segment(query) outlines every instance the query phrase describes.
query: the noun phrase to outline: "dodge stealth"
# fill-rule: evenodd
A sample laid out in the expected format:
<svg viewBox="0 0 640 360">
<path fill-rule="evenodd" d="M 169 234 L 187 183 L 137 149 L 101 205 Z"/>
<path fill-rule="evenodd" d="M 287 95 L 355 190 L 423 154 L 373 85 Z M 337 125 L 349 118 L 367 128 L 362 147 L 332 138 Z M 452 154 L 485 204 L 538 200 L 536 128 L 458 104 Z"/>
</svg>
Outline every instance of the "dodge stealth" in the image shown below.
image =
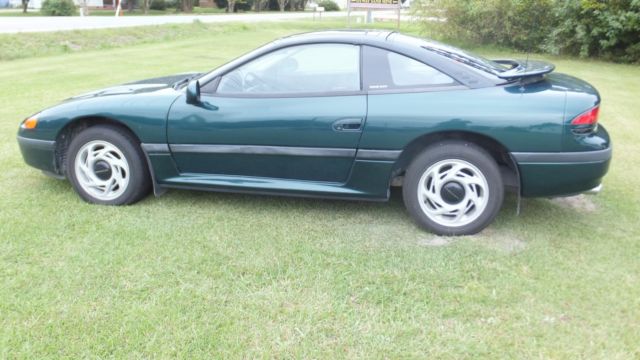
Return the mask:
<svg viewBox="0 0 640 360">
<path fill-rule="evenodd" d="M 132 204 L 152 192 L 158 195 L 171 188 L 368 200 L 388 200 L 390 186 L 401 186 L 406 208 L 418 225 L 437 234 L 456 235 L 477 233 L 491 223 L 500 209 L 505 191 L 513 191 L 520 197 L 551 197 L 598 190 L 611 160 L 611 144 L 607 131 L 597 122 L 601 98 L 595 88 L 583 80 L 555 72 L 552 64 L 539 61 L 491 60 L 436 42 L 387 31 L 323 31 L 283 37 L 206 73 L 189 73 L 120 85 L 74 97 L 26 118 L 19 127 L 18 142 L 26 163 L 50 175 L 68 179 L 81 198 L 91 203 L 111 205 Z"/>
</svg>

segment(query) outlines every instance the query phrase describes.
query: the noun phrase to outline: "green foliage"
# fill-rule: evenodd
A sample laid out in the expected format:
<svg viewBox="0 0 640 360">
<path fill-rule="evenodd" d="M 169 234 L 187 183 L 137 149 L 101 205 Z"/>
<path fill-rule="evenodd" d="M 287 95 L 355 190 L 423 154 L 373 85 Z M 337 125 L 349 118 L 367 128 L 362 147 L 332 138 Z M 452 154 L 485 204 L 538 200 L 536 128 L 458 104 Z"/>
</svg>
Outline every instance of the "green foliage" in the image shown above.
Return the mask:
<svg viewBox="0 0 640 360">
<path fill-rule="evenodd" d="M 44 15 L 49 16 L 70 16 L 74 15 L 76 8 L 74 2 L 71 0 L 45 0 L 42 4 L 41 11 Z"/>
<path fill-rule="evenodd" d="M 165 0 L 165 5 L 167 9 L 174 9 L 180 11 L 182 10 L 182 0 Z"/>
<path fill-rule="evenodd" d="M 422 17 L 422 23 L 442 36 L 483 45 L 489 44 L 509 47 L 521 50 L 537 50 L 557 54 L 577 55 L 581 57 L 596 56 L 622 62 L 640 62 L 640 0 L 446 0 L 424 0 L 416 6 L 417 15 Z M 447 20 L 435 23 L 427 18 L 441 17 Z"/>
<path fill-rule="evenodd" d="M 339 11 L 340 9 L 339 7 L 334 1 L 330 0 L 323 0 L 319 2 L 318 1 L 318 6 L 323 7 L 324 7 L 325 11 Z"/>
<path fill-rule="evenodd" d="M 551 23 L 551 18 L 548 16 L 552 9 L 552 0 L 436 0 L 420 3 L 419 8 L 420 14 L 424 16 L 435 16 L 440 15 L 446 18 L 447 22 L 442 22 L 439 30 L 447 36 L 467 40 L 481 44 L 491 44 L 511 47 L 522 50 L 526 50 L 544 40 L 545 34 L 550 31 Z"/>
<path fill-rule="evenodd" d="M 153 10 L 166 10 L 167 6 L 165 0 L 152 0 L 150 4 L 150 9 Z"/>
<path fill-rule="evenodd" d="M 576 54 L 582 57 L 597 56 L 612 60 L 624 62 L 640 62 L 640 0 L 614 0 L 606 2 L 591 0 L 565 0 L 558 2 L 554 14 L 556 25 L 543 46 L 546 51 L 555 54 Z"/>
</svg>

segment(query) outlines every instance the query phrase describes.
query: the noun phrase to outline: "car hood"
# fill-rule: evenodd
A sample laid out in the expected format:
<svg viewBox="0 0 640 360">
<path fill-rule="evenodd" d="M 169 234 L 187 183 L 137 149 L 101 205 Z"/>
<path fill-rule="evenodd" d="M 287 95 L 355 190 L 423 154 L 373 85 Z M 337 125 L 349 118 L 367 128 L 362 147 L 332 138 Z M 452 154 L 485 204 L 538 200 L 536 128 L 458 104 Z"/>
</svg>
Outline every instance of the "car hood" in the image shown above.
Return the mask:
<svg viewBox="0 0 640 360">
<path fill-rule="evenodd" d="M 200 73 L 191 72 L 189 73 L 183 73 L 169 76 L 146 79 L 124 84 L 101 89 L 76 96 L 64 100 L 64 102 L 98 97 L 116 95 L 136 94 L 153 92 L 165 89 L 171 87 L 177 82 L 190 79 L 200 75 Z"/>
</svg>

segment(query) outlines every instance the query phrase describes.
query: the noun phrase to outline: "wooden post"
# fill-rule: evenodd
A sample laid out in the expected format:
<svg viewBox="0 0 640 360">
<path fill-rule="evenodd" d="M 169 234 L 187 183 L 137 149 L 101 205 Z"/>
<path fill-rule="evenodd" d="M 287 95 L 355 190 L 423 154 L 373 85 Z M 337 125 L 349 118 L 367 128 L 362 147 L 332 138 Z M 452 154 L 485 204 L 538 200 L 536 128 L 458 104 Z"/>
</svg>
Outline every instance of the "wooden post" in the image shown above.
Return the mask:
<svg viewBox="0 0 640 360">
<path fill-rule="evenodd" d="M 115 0 L 116 2 L 116 6 L 115 17 L 119 17 L 121 14 L 122 9 L 121 6 L 121 0 Z"/>
</svg>

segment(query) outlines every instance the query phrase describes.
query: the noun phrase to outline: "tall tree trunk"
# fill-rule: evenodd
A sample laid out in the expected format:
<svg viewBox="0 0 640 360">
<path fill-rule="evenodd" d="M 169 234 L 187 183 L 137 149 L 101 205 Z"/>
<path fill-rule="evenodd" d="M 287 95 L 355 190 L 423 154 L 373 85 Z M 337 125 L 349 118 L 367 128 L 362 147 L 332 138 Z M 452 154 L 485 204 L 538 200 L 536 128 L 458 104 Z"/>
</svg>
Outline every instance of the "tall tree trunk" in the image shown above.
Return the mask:
<svg viewBox="0 0 640 360">
<path fill-rule="evenodd" d="M 182 11 L 186 13 L 191 13 L 193 10 L 193 4 L 192 0 L 182 0 Z"/>
<path fill-rule="evenodd" d="M 265 4 L 265 0 L 255 0 L 254 3 L 254 11 L 259 12 L 261 12 L 263 9 Z"/>
<path fill-rule="evenodd" d="M 22 0 L 22 7 L 23 13 L 27 13 L 27 9 L 29 0 Z"/>
<path fill-rule="evenodd" d="M 81 5 L 81 9 L 83 17 L 84 16 L 88 16 L 89 14 L 88 3 L 87 1 L 89 0 L 82 0 Z"/>
<path fill-rule="evenodd" d="M 150 1 L 148 0 L 144 0 L 143 6 L 144 8 L 143 10 L 145 15 L 147 15 L 148 14 L 149 6 Z"/>
</svg>

